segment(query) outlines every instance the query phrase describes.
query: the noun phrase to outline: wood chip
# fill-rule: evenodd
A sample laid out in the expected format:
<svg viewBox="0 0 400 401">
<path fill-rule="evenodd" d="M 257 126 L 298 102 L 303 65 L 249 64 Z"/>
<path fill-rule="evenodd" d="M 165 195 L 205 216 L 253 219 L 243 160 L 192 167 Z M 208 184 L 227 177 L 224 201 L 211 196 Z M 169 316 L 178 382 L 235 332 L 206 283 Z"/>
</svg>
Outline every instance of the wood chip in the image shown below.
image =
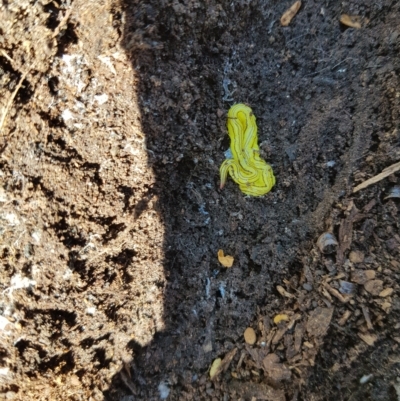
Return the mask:
<svg viewBox="0 0 400 401">
<path fill-rule="evenodd" d="M 289 25 L 291 21 L 298 12 L 301 6 L 301 1 L 296 1 L 289 9 L 284 12 L 280 20 L 282 26 L 287 26 Z"/>
<path fill-rule="evenodd" d="M 351 251 L 349 255 L 349 258 L 351 262 L 355 264 L 362 263 L 364 260 L 364 253 L 360 251 Z"/>
<path fill-rule="evenodd" d="M 358 336 L 367 344 L 371 346 L 374 345 L 375 342 L 378 338 L 378 336 L 374 334 L 362 333 L 358 333 Z"/>
<path fill-rule="evenodd" d="M 361 18 L 358 16 L 350 16 L 346 14 L 342 14 L 340 18 L 340 22 L 345 25 L 353 28 L 360 29 L 361 27 Z"/>
<path fill-rule="evenodd" d="M 278 328 L 278 329 L 275 334 L 272 340 L 272 344 L 274 345 L 278 344 L 283 337 L 286 332 L 288 329 L 288 327 L 286 326 L 285 326 Z"/>
<path fill-rule="evenodd" d="M 294 336 L 294 349 L 298 352 L 296 353 L 300 352 L 302 341 L 305 329 L 305 327 L 304 323 L 299 323 L 297 324 L 296 324 Z"/>
<path fill-rule="evenodd" d="M 249 327 L 245 330 L 244 334 L 244 338 L 246 343 L 250 345 L 251 345 L 255 344 L 256 340 L 256 334 L 253 328 Z"/>
<path fill-rule="evenodd" d="M 247 352 L 255 363 L 255 367 L 258 369 L 262 369 L 263 358 L 264 359 L 268 353 L 268 351 L 264 348 L 254 348 L 250 346 L 246 343 L 245 346 Z"/>
<path fill-rule="evenodd" d="M 382 310 L 386 311 L 385 312 L 385 313 L 389 313 L 392 305 L 391 304 L 390 302 L 385 301 L 381 306 Z"/>
<path fill-rule="evenodd" d="M 280 389 L 275 389 L 263 383 L 249 382 L 247 383 L 243 381 L 233 380 L 227 385 L 230 392 L 235 392 L 241 396 L 234 399 L 244 399 L 249 400 L 254 397 L 259 400 L 272 401 L 285 401 L 286 399 L 284 390 Z"/>
<path fill-rule="evenodd" d="M 287 297 L 288 298 L 295 298 L 295 295 L 292 294 L 286 291 L 282 286 L 278 285 L 279 286 L 276 286 L 277 291 L 283 296 Z"/>
<path fill-rule="evenodd" d="M 365 290 L 371 294 L 372 295 L 377 296 L 382 292 L 383 288 L 383 281 L 381 280 L 368 280 L 364 285 Z"/>
<path fill-rule="evenodd" d="M 369 309 L 365 306 L 361 306 L 363 314 L 367 324 L 367 326 L 369 330 L 373 330 L 373 326 L 370 318 Z"/>
<path fill-rule="evenodd" d="M 358 209 L 355 207 L 353 202 L 351 201 L 348 208 L 348 214 L 345 219 L 342 219 L 339 230 L 339 246 L 337 250 L 337 264 L 340 265 L 344 262 L 344 255 L 348 248 L 349 249 L 352 242 L 353 227 L 353 223 L 358 213 Z"/>
<path fill-rule="evenodd" d="M 275 381 L 278 382 L 285 380 L 289 380 L 291 377 L 291 372 L 289 368 L 280 362 L 279 357 L 275 354 L 269 354 L 264 358 L 263 363 L 264 368 L 267 375 L 268 376 Z"/>
<path fill-rule="evenodd" d="M 339 299 L 340 302 L 345 303 L 349 302 L 352 296 L 348 294 L 342 294 L 337 290 L 329 285 L 330 284 L 325 283 L 324 286 L 329 292 L 330 293 L 338 299 Z"/>
<path fill-rule="evenodd" d="M 364 213 L 368 213 L 377 203 L 376 199 L 375 198 L 373 199 L 365 206 L 364 205 L 363 211 Z"/>
<path fill-rule="evenodd" d="M 347 321 L 351 315 L 351 311 L 347 310 L 346 310 L 338 322 L 338 323 L 340 326 L 344 326 Z"/>
<path fill-rule="evenodd" d="M 326 308 L 318 307 L 312 311 L 309 316 L 306 327 L 307 331 L 310 336 L 320 337 L 325 335 L 327 331 L 331 321 L 334 309 L 335 308 Z"/>
<path fill-rule="evenodd" d="M 393 288 L 387 288 L 383 290 L 379 293 L 380 298 L 381 297 L 386 297 L 392 295 L 394 291 Z"/>
<path fill-rule="evenodd" d="M 351 273 L 351 281 L 361 285 L 364 285 L 367 281 L 375 279 L 376 273 L 374 270 L 356 270 Z"/>
</svg>

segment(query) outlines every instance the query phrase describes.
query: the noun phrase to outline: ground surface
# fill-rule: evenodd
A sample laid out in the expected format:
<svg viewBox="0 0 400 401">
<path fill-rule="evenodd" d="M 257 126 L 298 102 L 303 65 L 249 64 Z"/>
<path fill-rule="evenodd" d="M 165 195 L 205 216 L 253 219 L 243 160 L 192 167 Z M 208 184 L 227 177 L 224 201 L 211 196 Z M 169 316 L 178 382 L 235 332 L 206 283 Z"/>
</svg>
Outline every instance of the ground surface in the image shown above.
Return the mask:
<svg viewBox="0 0 400 401">
<path fill-rule="evenodd" d="M 20 400 L 156 400 L 168 396 L 168 400 L 399 400 L 400 388 L 399 197 L 399 172 L 353 195 L 352 188 L 400 159 L 400 29 L 400 4 L 396 1 L 305 1 L 290 26 L 283 28 L 278 21 L 291 2 L 251 0 L 235 1 L 40 1 L 18 0 L 0 5 L 0 106 L 7 112 L 0 138 L 0 243 L 1 261 L 0 378 L 2 398 Z M 251 106 L 257 118 L 262 156 L 272 164 L 278 182 L 272 192 L 261 198 L 246 198 L 230 179 L 224 190 L 219 189 L 219 168 L 229 144 L 225 126 L 227 109 L 239 101 Z M 342 13 L 361 16 L 362 29 L 346 28 L 338 22 Z M 211 382 L 208 372 L 213 359 L 225 358 L 225 369 Z M 233 268 L 223 268 L 216 257 L 219 248 L 235 258 Z M 339 244 L 327 250 L 318 238 L 327 231 L 335 236 Z M 256 344 L 246 345 L 242 335 L 248 326 L 256 330 Z M 22 84 L 12 102 L 7 104 L 22 77 Z"/>
</svg>

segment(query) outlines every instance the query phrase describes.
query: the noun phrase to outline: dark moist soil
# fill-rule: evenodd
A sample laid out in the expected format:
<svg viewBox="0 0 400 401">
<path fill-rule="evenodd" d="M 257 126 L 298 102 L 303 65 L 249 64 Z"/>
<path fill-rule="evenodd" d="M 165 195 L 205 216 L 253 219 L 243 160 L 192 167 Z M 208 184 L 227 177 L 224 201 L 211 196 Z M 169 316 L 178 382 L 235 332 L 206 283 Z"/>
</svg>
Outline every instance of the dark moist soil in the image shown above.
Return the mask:
<svg viewBox="0 0 400 401">
<path fill-rule="evenodd" d="M 288 27 L 282 27 L 278 19 L 292 3 L 276 1 L 110 1 L 32 2 L 20 0 L 0 5 L 1 35 L 0 71 L 1 107 L 3 111 L 23 74 L 28 71 L 7 114 L 0 140 L 0 243 L 1 249 L 0 398 L 11 400 L 264 400 L 279 401 L 368 400 L 397 401 L 400 396 L 400 297 L 399 172 L 353 195 L 352 188 L 400 160 L 400 4 L 396 1 L 305 1 Z M 232 180 L 219 190 L 219 168 L 229 144 L 226 128 L 226 113 L 233 103 L 247 103 L 256 115 L 262 156 L 272 165 L 278 183 L 268 195 L 259 198 L 245 197 Z M 342 13 L 361 17 L 361 29 L 348 28 L 338 22 Z M 219 249 L 234 257 L 233 268 L 224 268 L 216 258 Z M 223 358 L 222 368 L 211 381 L 208 369 L 216 358 Z M 257 337 L 254 345 L 246 344 L 242 333 L 251 326 Z M 338 242 L 326 248 L 327 232 Z"/>
</svg>

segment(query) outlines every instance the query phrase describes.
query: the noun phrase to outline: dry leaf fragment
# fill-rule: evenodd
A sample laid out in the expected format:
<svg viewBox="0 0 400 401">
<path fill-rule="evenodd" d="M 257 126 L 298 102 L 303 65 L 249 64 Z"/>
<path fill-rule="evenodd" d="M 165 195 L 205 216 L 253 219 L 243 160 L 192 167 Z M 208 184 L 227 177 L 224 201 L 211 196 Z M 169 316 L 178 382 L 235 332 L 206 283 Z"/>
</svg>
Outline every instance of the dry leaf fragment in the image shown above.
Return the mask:
<svg viewBox="0 0 400 401">
<path fill-rule="evenodd" d="M 291 21 L 298 12 L 301 6 L 301 1 L 296 1 L 289 9 L 284 12 L 280 20 L 282 26 L 287 26 L 289 25 Z"/>
<path fill-rule="evenodd" d="M 350 16 L 346 14 L 342 14 L 340 18 L 340 22 L 345 25 L 353 28 L 360 29 L 361 27 L 361 18 L 358 16 Z"/>
<path fill-rule="evenodd" d="M 224 254 L 223 250 L 220 249 L 218 252 L 218 259 L 221 264 L 225 267 L 229 268 L 232 267 L 234 260 L 235 259 L 231 256 L 227 255 L 224 256 Z"/>
<path fill-rule="evenodd" d="M 244 338 L 246 343 L 250 345 L 251 345 L 255 344 L 256 340 L 256 334 L 253 328 L 249 327 L 245 330 L 244 334 Z"/>
<path fill-rule="evenodd" d="M 210 369 L 210 372 L 209 372 L 211 380 L 214 377 L 217 372 L 220 365 L 221 365 L 222 359 L 220 358 L 218 358 L 214 360 Z"/>
</svg>

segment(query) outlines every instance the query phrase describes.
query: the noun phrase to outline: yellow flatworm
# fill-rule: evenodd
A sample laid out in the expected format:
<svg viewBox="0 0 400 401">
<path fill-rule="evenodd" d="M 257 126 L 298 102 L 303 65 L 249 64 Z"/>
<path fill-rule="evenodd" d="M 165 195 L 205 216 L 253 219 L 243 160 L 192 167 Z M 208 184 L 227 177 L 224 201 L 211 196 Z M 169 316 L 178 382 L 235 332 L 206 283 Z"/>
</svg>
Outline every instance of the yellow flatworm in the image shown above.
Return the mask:
<svg viewBox="0 0 400 401">
<path fill-rule="evenodd" d="M 231 142 L 230 147 L 232 158 L 227 158 L 220 167 L 221 189 L 224 187 L 228 173 L 234 181 L 238 184 L 241 191 L 247 195 L 256 196 L 262 196 L 269 192 L 275 184 L 275 178 L 271 166 L 260 157 L 259 151 L 256 120 L 251 108 L 243 104 L 236 104 L 229 109 L 227 123 L 228 133 Z"/>
</svg>

